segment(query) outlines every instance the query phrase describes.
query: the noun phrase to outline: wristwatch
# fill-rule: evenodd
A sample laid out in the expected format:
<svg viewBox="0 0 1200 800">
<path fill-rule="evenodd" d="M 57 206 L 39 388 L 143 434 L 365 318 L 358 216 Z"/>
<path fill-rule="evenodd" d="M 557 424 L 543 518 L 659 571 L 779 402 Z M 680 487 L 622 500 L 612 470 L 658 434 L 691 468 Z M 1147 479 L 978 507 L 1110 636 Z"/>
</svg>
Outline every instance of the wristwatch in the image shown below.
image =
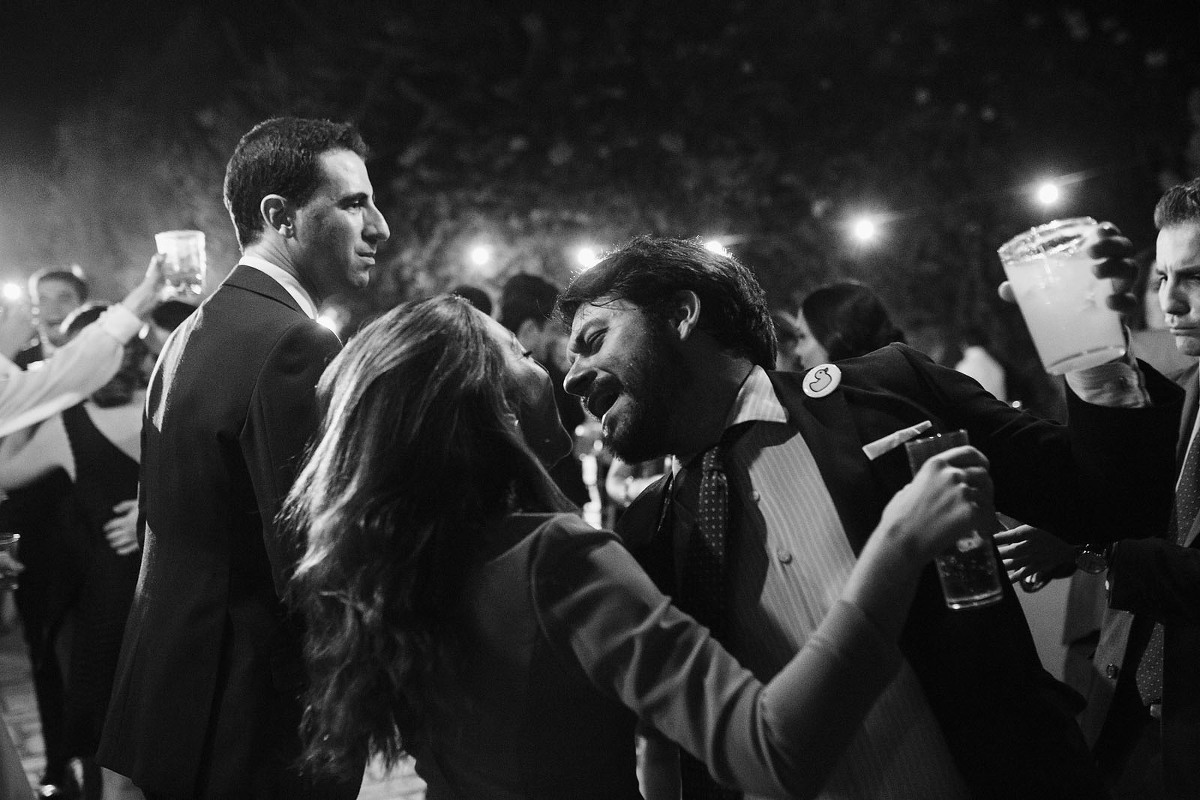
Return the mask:
<svg viewBox="0 0 1200 800">
<path fill-rule="evenodd" d="M 1104 546 L 1089 543 L 1076 547 L 1075 566 L 1087 574 L 1099 574 L 1108 568 L 1111 555 L 1111 545 Z"/>
</svg>

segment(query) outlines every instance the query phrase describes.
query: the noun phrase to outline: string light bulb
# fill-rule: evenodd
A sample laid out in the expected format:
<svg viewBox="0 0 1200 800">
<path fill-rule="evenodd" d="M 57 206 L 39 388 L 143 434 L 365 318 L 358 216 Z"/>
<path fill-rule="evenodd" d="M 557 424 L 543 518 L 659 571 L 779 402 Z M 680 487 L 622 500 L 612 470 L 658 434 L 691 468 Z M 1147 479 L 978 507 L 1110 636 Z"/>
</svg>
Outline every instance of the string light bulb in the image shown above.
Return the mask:
<svg viewBox="0 0 1200 800">
<path fill-rule="evenodd" d="M 594 266 L 600 259 L 595 248 L 588 245 L 584 245 L 577 248 L 574 255 L 575 261 L 582 269 L 587 270 Z"/>
<path fill-rule="evenodd" d="M 493 250 L 491 246 L 481 243 L 471 247 L 468 253 L 468 258 L 473 265 L 479 267 L 485 266 L 491 262 L 493 255 Z"/>
<path fill-rule="evenodd" d="M 868 244 L 874 241 L 878 237 L 879 231 L 877 223 L 872 219 L 865 216 L 854 219 L 851 223 L 850 232 L 855 241 L 861 244 Z"/>
<path fill-rule="evenodd" d="M 1043 181 L 1036 187 L 1035 196 L 1037 202 L 1043 206 L 1052 206 L 1058 203 L 1061 198 L 1061 191 L 1058 185 L 1052 181 Z"/>
</svg>

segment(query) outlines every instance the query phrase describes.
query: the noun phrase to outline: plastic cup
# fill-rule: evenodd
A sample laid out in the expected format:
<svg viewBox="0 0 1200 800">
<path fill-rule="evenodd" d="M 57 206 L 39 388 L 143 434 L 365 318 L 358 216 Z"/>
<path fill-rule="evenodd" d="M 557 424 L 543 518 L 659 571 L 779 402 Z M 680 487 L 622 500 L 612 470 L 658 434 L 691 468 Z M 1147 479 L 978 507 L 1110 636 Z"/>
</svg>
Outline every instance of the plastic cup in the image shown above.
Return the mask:
<svg viewBox="0 0 1200 800">
<path fill-rule="evenodd" d="M 20 539 L 20 535 L 15 533 L 0 533 L 0 550 L 6 553 L 16 560 L 18 554 L 17 552 Z M 0 591 L 9 590 L 15 590 L 19 583 L 17 574 L 8 572 L 0 567 Z"/>
<path fill-rule="evenodd" d="M 158 252 L 166 256 L 164 267 L 164 279 L 170 295 L 177 298 L 194 300 L 200 296 L 203 290 L 206 267 L 205 244 L 205 235 L 202 231 L 190 230 L 175 230 L 155 233 L 155 241 Z"/>
<path fill-rule="evenodd" d="M 1089 216 L 1054 221 L 1031 229 L 1011 239 L 997 251 L 1044 368 L 1049 374 L 1061 374 L 1098 365 L 1124 356 L 1126 347 L 1120 315 L 1104 302 L 1112 293 L 1111 280 L 1096 278 L 1092 272 L 1093 261 L 1080 252 L 1084 237 L 1099 225 Z"/>
<path fill-rule="evenodd" d="M 1003 596 L 1000 572 L 990 539 L 986 539 L 976 531 L 971 531 L 969 535 L 962 537 L 934 558 L 947 607 L 957 610 L 986 606 L 999 602 Z M 915 474 L 928 458 L 945 450 L 969 444 L 966 431 L 958 430 L 910 441 L 905 444 L 911 470 Z"/>
</svg>

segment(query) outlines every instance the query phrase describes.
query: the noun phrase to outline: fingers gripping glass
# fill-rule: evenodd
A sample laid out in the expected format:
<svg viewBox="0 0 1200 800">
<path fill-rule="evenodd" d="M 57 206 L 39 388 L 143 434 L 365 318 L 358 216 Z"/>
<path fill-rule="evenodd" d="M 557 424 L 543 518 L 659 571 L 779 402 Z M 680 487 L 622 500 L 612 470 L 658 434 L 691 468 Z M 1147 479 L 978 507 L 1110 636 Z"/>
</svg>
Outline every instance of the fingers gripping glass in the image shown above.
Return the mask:
<svg viewBox="0 0 1200 800">
<path fill-rule="evenodd" d="M 991 541 L 972 530 L 969 535 L 962 537 L 935 558 L 938 574 L 947 606 L 952 609 L 967 609 L 999 603 L 1003 596 L 1000 574 Z M 945 450 L 969 444 L 966 431 L 958 430 L 910 441 L 905 444 L 911 470 L 915 474 L 930 457 Z"/>
</svg>

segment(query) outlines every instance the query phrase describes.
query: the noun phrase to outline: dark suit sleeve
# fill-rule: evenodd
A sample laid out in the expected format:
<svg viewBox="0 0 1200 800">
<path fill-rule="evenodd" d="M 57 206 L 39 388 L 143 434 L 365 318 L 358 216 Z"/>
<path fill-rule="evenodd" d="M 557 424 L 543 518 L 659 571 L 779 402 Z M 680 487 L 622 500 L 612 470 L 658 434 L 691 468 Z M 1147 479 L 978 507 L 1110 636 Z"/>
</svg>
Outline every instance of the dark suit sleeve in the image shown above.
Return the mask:
<svg viewBox="0 0 1200 800">
<path fill-rule="evenodd" d="M 315 392 L 316 385 L 325 367 L 341 347 L 334 333 L 309 320 L 303 320 L 287 329 L 276 344 L 258 376 L 240 441 L 243 454 L 259 505 L 265 547 L 271 566 L 276 592 L 281 596 L 302 549 L 299 542 L 286 541 L 276 523 L 276 517 L 298 471 L 305 449 L 319 422 Z"/>
<path fill-rule="evenodd" d="M 1141 365 L 1153 404 L 1141 409 L 1111 408 L 1085 403 L 1068 391 L 1069 425 L 1063 426 L 1014 409 L 994 398 L 968 377 L 935 364 L 911 348 L 896 346 L 915 372 L 914 397 L 927 397 L 945 425 L 967 429 L 971 442 L 989 457 L 997 510 L 1026 523 L 1050 530 L 1072 543 L 1107 542 L 1132 535 L 1159 535 L 1165 530 L 1173 498 L 1176 441 L 1183 391 L 1145 364 Z"/>
<path fill-rule="evenodd" d="M 1137 539 L 1120 541 L 1108 575 L 1109 604 L 1113 608 L 1148 616 L 1160 622 L 1171 623 L 1200 624 L 1200 551 L 1167 542 L 1161 539 Z"/>
</svg>

